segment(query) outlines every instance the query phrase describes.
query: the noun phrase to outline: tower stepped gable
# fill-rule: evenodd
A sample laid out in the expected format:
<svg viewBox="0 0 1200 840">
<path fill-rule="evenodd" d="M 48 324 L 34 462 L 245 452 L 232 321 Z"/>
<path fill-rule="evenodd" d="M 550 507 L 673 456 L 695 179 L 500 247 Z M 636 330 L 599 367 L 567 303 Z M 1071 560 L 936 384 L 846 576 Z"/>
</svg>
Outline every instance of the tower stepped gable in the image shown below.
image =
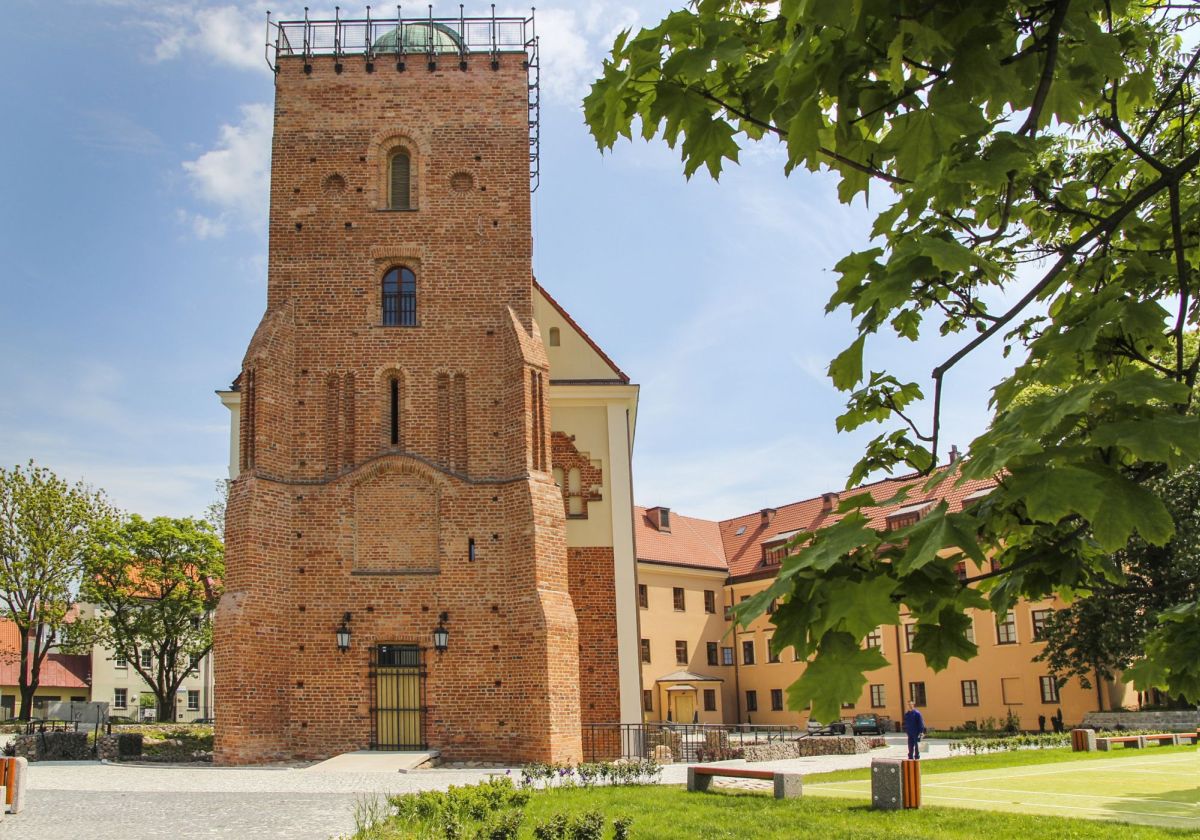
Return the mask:
<svg viewBox="0 0 1200 840">
<path fill-rule="evenodd" d="M 226 593 L 218 613 L 215 662 L 219 706 L 216 757 L 222 763 L 314 758 L 413 738 L 451 760 L 572 761 L 580 759 L 578 633 L 570 594 L 562 498 L 550 474 L 546 354 L 533 318 L 531 275 L 529 88 L 524 53 L 463 54 L 429 72 L 422 63 L 405 70 L 335 55 L 278 55 L 273 147 L 267 309 L 240 374 L 240 472 L 230 494 Z M 396 703 L 380 692 L 412 650 L 414 698 L 390 718 Z M 432 632 L 444 612 L 451 642 L 444 654 L 430 650 Z M 348 612 L 351 647 L 339 653 L 334 634 Z"/>
</svg>

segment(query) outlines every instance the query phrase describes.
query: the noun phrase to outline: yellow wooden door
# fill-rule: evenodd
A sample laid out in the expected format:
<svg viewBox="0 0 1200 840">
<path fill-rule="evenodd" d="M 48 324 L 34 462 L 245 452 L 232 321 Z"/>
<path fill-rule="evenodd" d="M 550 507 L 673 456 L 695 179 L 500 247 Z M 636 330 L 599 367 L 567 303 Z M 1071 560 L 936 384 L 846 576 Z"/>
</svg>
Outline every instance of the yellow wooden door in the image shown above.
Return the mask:
<svg viewBox="0 0 1200 840">
<path fill-rule="evenodd" d="M 674 719 L 678 723 L 689 724 L 693 722 L 695 711 L 695 700 L 694 695 L 689 692 L 677 692 L 675 699 L 676 714 Z"/>
<path fill-rule="evenodd" d="M 381 645 L 376 649 L 374 671 L 375 692 L 374 703 L 374 748 L 382 750 L 417 750 L 425 748 L 422 723 L 423 703 L 423 673 L 421 651 L 417 645 Z"/>
</svg>

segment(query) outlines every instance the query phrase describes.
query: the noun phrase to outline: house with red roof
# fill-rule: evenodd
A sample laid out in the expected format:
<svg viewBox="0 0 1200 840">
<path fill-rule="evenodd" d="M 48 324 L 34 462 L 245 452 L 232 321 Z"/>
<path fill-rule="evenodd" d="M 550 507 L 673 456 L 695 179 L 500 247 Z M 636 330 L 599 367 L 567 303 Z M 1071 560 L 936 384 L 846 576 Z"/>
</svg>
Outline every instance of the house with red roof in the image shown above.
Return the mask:
<svg viewBox="0 0 1200 840">
<path fill-rule="evenodd" d="M 788 710 L 785 690 L 800 677 L 805 666 L 789 648 L 773 653 L 771 615 L 760 616 L 748 628 L 733 627 L 732 607 L 770 586 L 795 536 L 820 530 L 839 520 L 840 492 L 828 492 L 812 498 L 719 521 L 683 516 L 666 507 L 635 508 L 643 715 L 647 721 L 805 725 L 809 713 Z M 968 661 L 953 660 L 944 671 L 933 673 L 920 655 L 911 651 L 915 622 L 902 612 L 900 625 L 879 627 L 863 642 L 882 651 L 889 664 L 869 674 L 860 697 L 843 708 L 843 718 L 870 712 L 899 721 L 910 698 L 920 707 L 931 728 L 986 727 L 1017 717 L 1021 728 L 1034 730 L 1060 712 L 1066 724 L 1079 723 L 1087 712 L 1116 709 L 1135 701 L 1124 683 L 1085 688 L 1076 678 L 1059 687 L 1045 664 L 1034 660 L 1043 648 L 1042 627 L 1061 601 L 1019 602 L 999 624 L 991 612 L 972 609 L 972 633 L 980 654 Z M 933 494 L 918 491 L 925 477 L 912 475 L 887 479 L 858 488 L 880 502 L 864 510 L 876 529 L 891 530 L 912 524 L 943 500 L 958 511 L 988 494 L 992 481 L 946 482 Z M 959 564 L 960 578 L 982 572 L 971 564 Z M 905 488 L 913 489 L 906 501 L 892 501 Z"/>
<path fill-rule="evenodd" d="M 49 703 L 60 701 L 87 701 L 91 699 L 92 672 L 90 655 L 71 655 L 57 652 L 47 654 L 41 666 L 39 686 L 34 696 L 33 716 L 38 717 Z M 20 712 L 20 661 L 21 639 L 16 624 L 8 620 L 0 620 L 0 719 L 11 719 Z"/>
</svg>

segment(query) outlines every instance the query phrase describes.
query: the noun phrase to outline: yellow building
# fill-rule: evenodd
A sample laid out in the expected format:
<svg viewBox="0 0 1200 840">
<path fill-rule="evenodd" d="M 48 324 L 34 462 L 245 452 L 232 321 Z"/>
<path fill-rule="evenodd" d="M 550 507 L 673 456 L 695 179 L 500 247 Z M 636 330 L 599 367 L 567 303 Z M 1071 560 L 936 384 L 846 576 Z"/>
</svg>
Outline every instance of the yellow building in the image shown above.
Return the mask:
<svg viewBox="0 0 1200 840">
<path fill-rule="evenodd" d="M 837 521 L 838 493 L 826 495 L 717 522 L 681 516 L 663 507 L 635 509 L 637 543 L 644 720 L 657 721 L 805 725 L 809 714 L 787 710 L 786 690 L 804 671 L 789 647 L 773 656 L 769 647 L 773 629 L 768 616 L 760 616 L 749 628 L 733 630 L 730 607 L 766 588 L 775 577 L 789 541 L 797 534 L 816 531 Z M 1002 725 L 1012 714 L 1023 729 L 1037 729 L 1060 711 L 1067 726 L 1081 721 L 1087 712 L 1120 708 L 1136 696 L 1122 684 L 1104 683 L 1100 689 L 1085 689 L 1076 678 L 1057 688 L 1046 664 L 1033 660 L 1045 645 L 1038 637 L 1044 622 L 1060 602 L 1020 602 L 999 626 L 991 612 L 974 611 L 972 632 L 980 653 L 967 663 L 954 659 L 946 670 L 935 674 L 918 654 L 909 652 L 916 623 L 903 617 L 900 626 L 883 626 L 865 640 L 885 655 L 889 665 L 871 673 L 859 699 L 843 708 L 843 717 L 869 712 L 900 720 L 908 699 L 916 701 L 931 728 Z M 977 481 L 899 504 L 866 509 L 874 527 L 892 529 L 913 523 L 944 498 L 954 512 L 987 494 L 990 482 Z M 859 489 L 884 502 L 916 477 L 885 480 Z M 974 576 L 981 570 L 963 565 L 958 570 L 960 577 Z"/>
<path fill-rule="evenodd" d="M 140 719 L 154 714 L 154 706 L 144 711 L 140 705 L 144 695 L 149 703 L 155 697 L 150 686 L 131 663 L 117 657 L 111 649 L 98 644 L 91 650 L 91 701 L 108 703 L 110 716 Z M 185 677 L 176 695 L 175 721 L 185 723 L 214 717 L 213 698 L 213 674 L 211 654 L 205 654 Z M 79 604 L 79 613 L 82 618 L 95 618 L 99 611 L 95 605 Z M 152 660 L 146 657 L 142 663 L 145 668 L 151 667 Z"/>
</svg>

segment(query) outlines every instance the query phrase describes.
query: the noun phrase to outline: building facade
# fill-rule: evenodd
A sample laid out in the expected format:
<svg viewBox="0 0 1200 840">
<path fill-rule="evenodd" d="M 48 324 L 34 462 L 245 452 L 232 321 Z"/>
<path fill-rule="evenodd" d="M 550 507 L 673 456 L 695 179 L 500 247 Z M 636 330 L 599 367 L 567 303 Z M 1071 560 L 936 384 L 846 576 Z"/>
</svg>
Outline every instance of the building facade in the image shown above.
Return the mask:
<svg viewBox="0 0 1200 840">
<path fill-rule="evenodd" d="M 762 615 L 745 628 L 733 626 L 731 607 L 770 586 L 792 538 L 836 522 L 837 492 L 819 497 L 718 522 L 681 516 L 666 508 L 636 509 L 644 718 L 653 721 L 748 723 L 774 725 L 805 725 L 809 715 L 789 708 L 786 689 L 802 675 L 805 665 L 794 657 L 791 647 L 773 651 L 770 615 Z M 973 639 L 980 653 L 969 661 L 954 660 L 941 672 L 933 672 L 910 647 L 915 624 L 902 610 L 900 625 L 880 627 L 864 642 L 881 650 L 889 665 L 867 674 L 867 682 L 857 700 L 843 707 L 843 718 L 867 711 L 899 721 L 910 698 L 922 709 L 928 725 L 935 728 L 1003 726 L 1012 717 L 1022 729 L 1050 728 L 1050 719 L 1061 712 L 1065 724 L 1079 723 L 1087 712 L 1110 710 L 1137 704 L 1136 694 L 1125 684 L 1106 682 L 1086 688 L 1075 678 L 1058 687 L 1045 663 L 1034 661 L 1045 645 L 1040 636 L 1044 622 L 1060 601 L 1019 602 L 1001 623 L 989 611 L 971 610 Z M 989 482 L 970 482 L 932 497 L 865 509 L 879 529 L 908 525 L 943 498 L 956 511 L 986 495 Z M 859 489 L 884 502 L 917 478 L 882 481 Z M 984 572 L 969 562 L 957 570 L 961 578 Z"/>
<path fill-rule="evenodd" d="M 42 663 L 38 688 L 34 693 L 31 713 L 33 718 L 45 718 L 53 704 L 60 702 L 84 702 L 92 699 L 93 662 L 91 656 L 66 654 L 52 648 Z M 20 684 L 20 661 L 21 637 L 15 622 L 0 619 L 0 721 L 14 719 L 20 712 L 21 703 Z"/>
<path fill-rule="evenodd" d="M 108 702 L 110 716 L 131 718 L 137 720 L 156 719 L 156 709 L 153 703 L 154 695 L 150 685 L 139 672 L 135 664 L 117 656 L 111 648 L 96 644 L 92 649 L 90 656 L 90 700 L 94 702 Z M 181 723 L 212 719 L 214 714 L 214 693 L 212 657 L 210 653 L 200 658 L 184 677 L 176 694 L 174 720 Z M 79 616 L 88 619 L 97 617 L 99 610 L 94 604 L 79 604 Z M 144 651 L 140 665 L 151 674 L 154 663 L 149 651 Z"/>
<path fill-rule="evenodd" d="M 326 756 L 357 749 L 436 749 L 447 760 L 574 761 L 581 755 L 581 728 L 588 721 L 638 719 L 637 628 L 629 468 L 638 390 L 532 279 L 530 199 L 530 53 L 525 47 L 476 49 L 468 41 L 472 26 L 499 26 L 484 19 L 456 28 L 448 23 L 403 23 L 367 31 L 362 54 L 278 50 L 266 310 L 233 387 L 219 394 L 232 413 L 225 591 L 215 621 L 217 719 L 215 758 L 225 764 Z"/>
</svg>

